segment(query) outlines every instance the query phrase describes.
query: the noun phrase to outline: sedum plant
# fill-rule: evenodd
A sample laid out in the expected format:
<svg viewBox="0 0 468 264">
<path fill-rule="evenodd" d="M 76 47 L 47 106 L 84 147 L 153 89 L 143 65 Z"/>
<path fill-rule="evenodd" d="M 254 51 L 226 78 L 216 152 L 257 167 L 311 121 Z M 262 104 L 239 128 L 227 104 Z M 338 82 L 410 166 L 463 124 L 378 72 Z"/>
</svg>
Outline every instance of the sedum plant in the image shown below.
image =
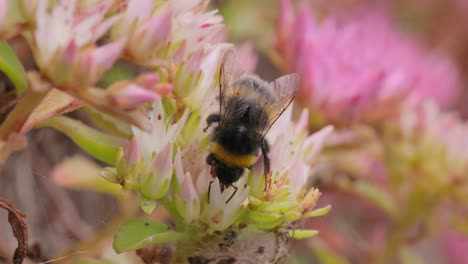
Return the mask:
<svg viewBox="0 0 468 264">
<path fill-rule="evenodd" d="M 458 68 L 449 56 L 440 51 L 427 49 L 416 39 L 399 28 L 389 17 L 390 10 L 367 4 L 354 8 L 354 12 L 322 14 L 306 3 L 302 3 L 295 7 L 293 1 L 282 0 L 277 26 L 274 59 L 281 68 L 300 73 L 304 76 L 299 90 L 301 104 L 310 109 L 309 127 L 316 130 L 328 124 L 334 124 L 337 131 L 329 140 L 324 150 L 324 161 L 320 166 L 322 177 L 318 183 L 326 199 L 333 199 L 336 205 L 347 204 L 355 198 L 353 213 L 357 223 L 364 222 L 371 224 L 363 226 L 338 218 L 330 219 L 322 230 L 328 230 L 344 241 L 341 248 L 334 243 L 333 236 L 323 238 L 323 244 L 313 244 L 312 249 L 318 258 L 325 262 L 328 258 L 337 259 L 342 263 L 431 263 L 426 251 L 420 251 L 419 246 L 430 240 L 437 249 L 440 237 L 466 237 L 466 187 L 468 171 L 466 164 L 466 122 L 455 113 L 447 110 L 459 95 L 462 79 Z M 463 244 L 462 238 L 447 251 L 447 259 L 455 259 L 461 263 L 465 254 L 455 253 Z M 348 225 L 345 231 L 338 233 L 341 225 Z M 346 205 L 337 210 L 346 210 Z M 356 240 L 364 241 L 360 245 Z"/>
<path fill-rule="evenodd" d="M 136 195 L 140 201 L 139 205 L 145 213 L 150 214 L 159 206 L 165 208 L 174 223 L 174 227 L 142 217 L 128 218 L 115 235 L 112 246 L 116 252 L 132 251 L 159 244 L 168 244 L 173 250 L 172 263 L 225 263 L 253 261 L 257 263 L 283 263 L 287 257 L 290 240 L 310 237 L 317 234 L 316 230 L 294 228 L 295 221 L 326 214 L 331 207 L 315 208 L 321 192 L 309 185 L 308 178 L 313 172 L 326 138 L 332 131 L 332 127 L 326 127 L 310 136 L 307 132 L 308 114 L 305 110 L 295 122 L 291 105 L 266 135 L 271 143 L 271 173 L 265 178 L 262 157 L 235 183 L 239 191 L 230 199 L 233 188 L 223 189 L 205 161 L 209 146 L 209 133 L 203 131 L 206 117 L 217 109 L 220 64 L 225 53 L 234 46 L 224 41 L 225 29 L 217 10 L 207 11 L 208 1 L 105 0 L 101 1 L 59 0 L 0 0 L 0 35 L 3 40 L 0 52 L 0 68 L 15 85 L 17 102 L 0 125 L 0 161 L 5 162 L 9 154 L 25 146 L 27 132 L 36 127 L 51 127 L 61 131 L 92 156 L 107 166 L 100 170 L 100 175 L 115 186 L 121 186 L 120 191 L 85 175 L 73 180 L 74 172 L 65 171 L 69 166 L 87 166 L 85 161 L 77 160 L 59 168 L 53 179 L 69 187 L 76 185 L 117 195 L 121 199 L 132 199 Z M 20 38 L 26 42 L 34 59 L 35 67 L 24 69 L 8 44 L 10 38 Z M 87 124 L 63 114 L 82 108 L 91 123 Z M 241 50 L 237 58 L 244 58 L 247 64 L 252 64 L 252 55 Z M 131 65 L 133 72 L 118 72 L 124 65 Z M 91 165 L 88 172 L 96 170 L 96 165 Z"/>
</svg>

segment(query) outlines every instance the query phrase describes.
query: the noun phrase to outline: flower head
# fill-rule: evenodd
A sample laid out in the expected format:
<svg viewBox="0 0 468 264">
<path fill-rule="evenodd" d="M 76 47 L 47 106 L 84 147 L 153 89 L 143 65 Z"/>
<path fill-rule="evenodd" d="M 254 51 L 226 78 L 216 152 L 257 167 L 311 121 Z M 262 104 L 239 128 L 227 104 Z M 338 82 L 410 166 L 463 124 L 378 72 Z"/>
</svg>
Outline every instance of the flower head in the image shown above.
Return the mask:
<svg viewBox="0 0 468 264">
<path fill-rule="evenodd" d="M 468 262 L 468 255 L 466 251 L 468 247 L 468 236 L 452 231 L 446 231 L 443 235 L 442 239 L 444 247 L 448 254 L 449 261 L 453 263 L 464 263 Z"/>
<path fill-rule="evenodd" d="M 154 200 L 162 198 L 166 194 L 173 173 L 174 163 L 173 158 L 177 152 L 174 148 L 182 129 L 186 122 L 188 117 L 188 111 L 185 111 L 183 115 L 175 122 L 173 123 L 174 113 L 170 114 L 164 112 L 161 98 L 153 104 L 152 109 L 149 113 L 152 123 L 152 129 L 150 133 L 143 131 L 137 127 L 133 127 L 133 137 L 127 147 L 122 151 L 119 159 L 117 162 L 115 170 L 107 169 L 106 177 L 128 189 L 134 189 L 140 191 L 145 198 Z"/>
<path fill-rule="evenodd" d="M 282 115 L 268 132 L 267 137 L 272 144 L 270 156 L 271 160 L 271 175 L 265 175 L 262 156 L 258 157 L 252 169 L 244 169 L 241 177 L 230 186 L 224 186 L 205 159 L 210 153 L 210 134 L 204 131 L 206 117 L 218 109 L 216 101 L 218 90 L 216 79 L 222 59 L 229 45 L 219 44 L 209 48 L 200 50 L 191 55 L 185 64 L 179 66 L 173 71 L 174 97 L 161 98 L 155 102 L 148 116 L 153 122 L 152 132 L 146 132 L 133 127 L 133 138 L 128 146 L 122 150 L 121 156 L 114 169 L 106 169 L 107 177 L 127 188 L 138 191 L 144 199 L 163 201 L 164 205 L 173 204 L 172 214 L 180 225 L 203 232 L 216 230 L 223 231 L 233 225 L 246 224 L 256 228 L 269 230 L 299 219 L 318 215 L 313 210 L 320 195 L 319 190 L 309 187 L 307 183 L 318 154 L 332 128 L 328 127 L 308 137 L 306 129 L 308 117 L 306 110 L 297 123 L 292 120 L 292 105 Z M 266 182 L 265 178 L 272 180 Z"/>
<path fill-rule="evenodd" d="M 77 5 L 75 0 L 71 1 L 58 1 L 49 12 L 48 5 L 48 1 L 43 0 L 39 0 L 37 6 L 35 19 L 36 23 L 36 28 L 33 33 L 32 44 L 33 52 L 37 62 L 43 73 L 57 85 L 68 87 L 75 87 L 78 80 L 84 88 L 92 85 L 97 82 L 104 72 L 110 69 L 114 62 L 118 58 L 123 47 L 123 40 L 119 40 L 100 47 L 94 47 L 95 43 L 110 27 L 115 21 L 115 16 L 108 19 L 104 18 L 108 8 L 96 8 L 89 13 L 81 14 L 77 13 Z"/>
<path fill-rule="evenodd" d="M 154 52 L 159 49 L 165 48 L 168 43 L 172 26 L 172 11 L 167 9 L 163 10 L 162 9 L 156 10 L 156 5 L 155 1 L 147 0 L 141 1 L 133 0 L 128 2 L 126 9 L 112 30 L 112 38 L 117 39 L 124 37 L 129 37 L 125 47 L 125 48 L 128 55 L 138 61 L 143 61 L 151 57 Z"/>
<path fill-rule="evenodd" d="M 76 1 L 59 1 L 49 10 L 48 6 L 49 2 L 45 0 L 38 0 L 35 14 L 36 28 L 32 33 L 31 44 L 34 55 L 40 69 L 54 84 L 64 88 L 74 89 L 92 86 L 99 80 L 103 73 L 110 69 L 121 53 L 125 40 L 118 40 L 100 47 L 95 47 L 95 42 L 105 34 L 115 21 L 116 17 L 105 18 L 110 2 L 109 0 L 102 3 L 107 3 L 104 7 L 96 8 L 86 13 L 80 13 Z"/>
<path fill-rule="evenodd" d="M 190 3 L 183 1 L 172 1 L 160 4 L 150 0 L 131 0 L 120 18 L 112 29 L 111 33 L 112 39 L 128 38 L 125 48 L 125 52 L 128 57 L 143 64 L 158 66 L 167 66 L 173 60 L 179 62 L 188 58 L 189 55 L 206 45 L 219 42 L 223 39 L 222 32 L 224 28 L 221 17 L 216 15 L 217 11 L 203 12 L 206 7 L 205 2 L 197 1 L 191 1 Z"/>
<path fill-rule="evenodd" d="M 408 98 L 415 98 L 414 102 L 420 102 L 427 98 L 433 98 L 443 106 L 449 105 L 455 98 L 459 84 L 458 71 L 452 62 L 446 57 L 423 49 L 416 41 L 397 29 L 382 13 L 367 9 L 362 13 L 343 19 L 330 16 L 319 23 L 306 4 L 295 14 L 289 0 L 283 0 L 280 18 L 277 47 L 289 69 L 302 74 L 302 84 L 300 91 L 304 103 L 322 115 L 327 120 L 339 123 L 347 123 L 356 121 L 373 122 L 399 114 L 402 104 Z"/>
<path fill-rule="evenodd" d="M 402 118 L 401 125 L 405 139 L 407 144 L 399 147 L 411 148 L 412 159 L 416 158 L 421 160 L 419 166 L 418 173 L 423 173 L 430 184 L 434 184 L 440 188 L 449 187 L 454 184 L 459 186 L 458 191 L 467 192 L 466 186 L 468 179 L 465 174 L 468 170 L 468 155 L 465 150 L 468 145 L 468 124 L 462 121 L 459 116 L 454 113 L 445 113 L 440 111 L 440 107 L 434 102 L 427 102 L 420 107 L 414 108 L 408 107 L 406 113 Z M 466 196 L 468 192 L 461 195 Z"/>
<path fill-rule="evenodd" d="M 249 210 L 251 212 L 249 221 L 254 225 L 274 227 L 306 217 L 312 212 L 320 195 L 319 191 L 307 185 L 309 177 L 312 173 L 313 168 L 312 164 L 317 161 L 317 156 L 324 144 L 326 138 L 333 130 L 331 126 L 326 127 L 312 135 L 307 135 L 306 130 L 308 115 L 307 111 L 303 112 L 298 122 L 291 121 L 291 108 L 283 114 L 278 123 L 272 127 L 270 137 L 272 144 L 270 155 L 272 172 L 269 181 L 264 182 L 264 169 L 262 163 L 257 162 L 249 178 L 249 185 L 251 186 Z M 291 129 L 281 129 L 287 127 Z"/>
</svg>

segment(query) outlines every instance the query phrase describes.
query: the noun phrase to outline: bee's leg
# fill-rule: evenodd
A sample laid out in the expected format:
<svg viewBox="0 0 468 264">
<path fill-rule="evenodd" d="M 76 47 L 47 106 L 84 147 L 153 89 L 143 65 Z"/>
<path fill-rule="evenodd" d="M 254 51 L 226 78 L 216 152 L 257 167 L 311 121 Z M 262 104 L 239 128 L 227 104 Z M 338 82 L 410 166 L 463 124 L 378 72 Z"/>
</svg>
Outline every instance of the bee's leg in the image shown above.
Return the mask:
<svg viewBox="0 0 468 264">
<path fill-rule="evenodd" d="M 208 200 L 208 205 L 210 203 L 210 199 L 211 187 L 214 181 L 213 179 L 212 182 L 211 180 L 209 185 L 208 192 L 208 198 L 207 196 Z"/>
<path fill-rule="evenodd" d="M 211 166 L 211 168 L 210 172 L 212 177 L 214 178 L 216 177 L 213 166 L 215 166 L 216 160 L 216 159 L 213 153 L 210 153 L 206 158 L 206 163 Z"/>
<path fill-rule="evenodd" d="M 207 125 L 203 130 L 205 133 L 211 125 L 211 124 L 215 122 L 219 122 L 220 120 L 220 115 L 218 114 L 212 114 L 208 116 L 206 120 L 207 124 Z"/>
<path fill-rule="evenodd" d="M 261 148 L 263 156 L 264 167 L 265 183 L 265 190 L 266 190 L 268 185 L 269 185 L 270 164 L 270 160 L 268 156 L 269 150 L 270 152 L 270 147 L 268 142 L 264 137 L 261 142 Z"/>
<path fill-rule="evenodd" d="M 206 158 L 206 160 L 207 164 L 212 166 L 215 165 L 216 159 L 214 154 L 212 153 L 210 153 Z"/>
<path fill-rule="evenodd" d="M 233 193 L 230 197 L 225 203 L 225 204 L 229 203 L 229 202 L 234 196 L 237 192 L 238 191 L 238 187 L 237 187 L 233 185 L 230 186 L 233 187 L 235 189 Z"/>
</svg>

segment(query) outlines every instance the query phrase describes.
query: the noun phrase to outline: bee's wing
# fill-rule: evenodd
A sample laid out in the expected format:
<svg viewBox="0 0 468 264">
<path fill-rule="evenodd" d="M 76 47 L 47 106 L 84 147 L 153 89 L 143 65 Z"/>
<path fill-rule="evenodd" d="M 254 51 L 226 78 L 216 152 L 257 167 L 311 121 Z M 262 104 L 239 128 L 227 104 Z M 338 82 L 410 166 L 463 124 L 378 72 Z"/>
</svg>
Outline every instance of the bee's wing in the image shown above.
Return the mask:
<svg viewBox="0 0 468 264">
<path fill-rule="evenodd" d="M 265 106 L 265 108 L 268 113 L 269 119 L 268 126 L 263 129 L 262 133 L 262 137 L 264 137 L 273 124 L 274 124 L 281 114 L 286 110 L 293 100 L 297 91 L 299 83 L 299 75 L 295 73 L 286 75 L 279 78 L 269 84 L 270 91 L 274 99 Z"/>
<path fill-rule="evenodd" d="M 239 87 L 234 87 L 232 84 L 244 74 L 244 71 L 236 61 L 235 58 L 235 51 L 232 49 L 226 52 L 222 60 L 220 69 L 219 78 L 219 106 L 220 104 L 219 114 L 221 118 L 221 122 L 225 120 L 226 112 L 229 108 L 225 99 L 230 95 L 237 94 Z"/>
</svg>

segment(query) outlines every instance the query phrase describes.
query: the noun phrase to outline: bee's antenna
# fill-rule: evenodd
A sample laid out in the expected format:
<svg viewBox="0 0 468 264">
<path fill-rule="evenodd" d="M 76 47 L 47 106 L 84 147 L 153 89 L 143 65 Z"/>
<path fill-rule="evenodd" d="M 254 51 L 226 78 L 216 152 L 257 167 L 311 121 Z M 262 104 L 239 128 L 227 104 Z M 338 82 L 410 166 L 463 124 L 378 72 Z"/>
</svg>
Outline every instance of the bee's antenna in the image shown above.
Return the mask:
<svg viewBox="0 0 468 264">
<path fill-rule="evenodd" d="M 210 199 L 211 187 L 214 181 L 213 179 L 212 182 L 211 180 L 209 185 L 208 192 L 208 205 L 210 203 Z"/>
</svg>

